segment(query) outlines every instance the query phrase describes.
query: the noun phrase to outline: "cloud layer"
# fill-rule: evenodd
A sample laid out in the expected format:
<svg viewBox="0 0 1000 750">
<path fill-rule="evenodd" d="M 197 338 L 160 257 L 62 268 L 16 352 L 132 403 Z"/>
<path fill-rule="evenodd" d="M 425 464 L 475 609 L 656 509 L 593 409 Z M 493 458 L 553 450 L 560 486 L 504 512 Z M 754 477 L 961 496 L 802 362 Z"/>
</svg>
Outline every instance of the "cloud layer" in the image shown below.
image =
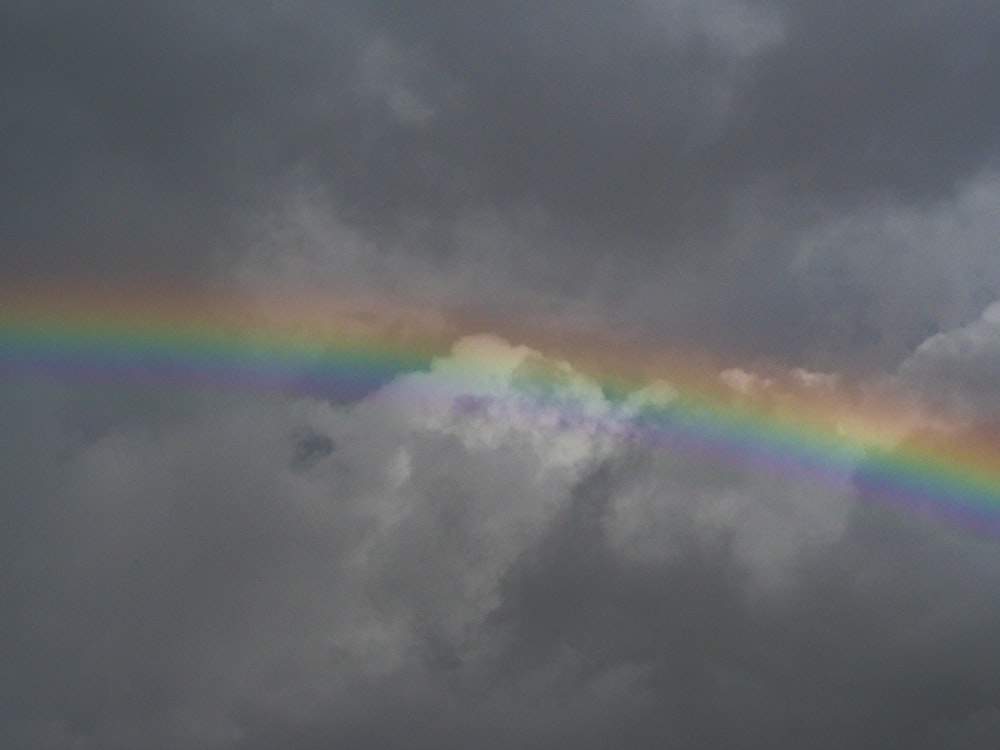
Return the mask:
<svg viewBox="0 0 1000 750">
<path fill-rule="evenodd" d="M 912 254 L 886 254 L 901 215 L 944 222 L 937 247 L 976 242 L 953 218 L 992 224 L 998 111 L 988 90 L 1000 63 L 992 38 L 1000 19 L 989 3 L 971 2 L 956 10 L 939 3 L 802 3 L 670 0 L 570 7 L 560 2 L 476 5 L 367 3 L 105 4 L 97 11 L 54 0 L 43 3 L 4 2 L 3 210 L 0 219 L 5 273 L 231 275 L 234 267 L 295 272 L 313 279 L 504 304 L 517 289 L 518 301 L 575 307 L 651 336 L 794 359 L 831 334 L 841 342 L 838 358 L 857 348 L 882 367 L 933 333 L 940 306 L 951 307 L 948 327 L 972 318 L 999 293 L 995 263 L 969 299 L 964 277 L 978 259 L 950 258 L 913 282 L 918 294 L 936 283 L 941 295 L 924 305 L 894 298 L 895 280 L 923 266 Z M 822 274 L 823 288 L 796 263 L 803 244 L 814 249 L 809 272 Z M 822 247 L 832 230 L 841 242 Z"/>
<path fill-rule="evenodd" d="M 920 406 L 944 409 L 984 440 L 995 440 L 1000 356 L 999 142 L 1000 6 L 990 2 L 687 0 L 480 2 L 106 2 L 95 8 L 61 0 L 0 0 L 0 275 L 12 287 L 41 279 L 92 285 L 142 279 L 283 290 L 303 281 L 335 300 L 347 292 L 417 302 L 456 345 L 428 371 L 405 374 L 355 402 L 0 380 L 0 720 L 2 748 L 245 748 L 389 747 L 984 748 L 1000 740 L 1000 550 L 994 541 L 885 505 L 864 485 L 865 457 L 841 486 L 811 487 L 659 452 L 562 420 L 559 403 L 599 416 L 665 405 L 674 393 L 664 382 L 617 401 L 587 376 L 528 347 L 574 326 L 610 332 L 608 341 L 713 352 L 734 393 L 770 372 L 797 373 L 803 389 L 856 381 L 873 390 L 905 387 Z M 434 405 L 406 399 L 484 350 L 495 368 Z M 527 409 L 537 366 L 561 373 L 548 409 Z M 513 311 L 524 341 L 501 324 Z"/>
<path fill-rule="evenodd" d="M 599 417 L 671 401 L 669 389 L 639 393 L 617 406 L 592 381 L 566 368 L 558 399 L 534 407 L 530 367 L 562 367 L 490 336 L 463 340 L 428 373 L 405 375 L 350 406 L 307 400 L 233 398 L 229 404 L 163 393 L 173 417 L 152 425 L 112 391 L 95 425 L 93 401 L 100 391 L 9 385 L 3 397 L 10 420 L 2 484 L 11 492 L 4 529 L 8 599 L 3 652 L 10 747 L 313 747 L 332 744 L 399 747 L 564 745 L 587 747 L 663 746 L 971 747 L 995 735 L 999 686 L 991 646 L 1000 615 L 989 594 L 1000 580 L 1000 553 L 991 542 L 970 540 L 930 521 L 879 509 L 850 487 L 820 490 L 665 454 L 564 421 L 568 405 Z M 414 390 L 487 353 L 496 365 L 450 398 L 417 403 Z"/>
</svg>

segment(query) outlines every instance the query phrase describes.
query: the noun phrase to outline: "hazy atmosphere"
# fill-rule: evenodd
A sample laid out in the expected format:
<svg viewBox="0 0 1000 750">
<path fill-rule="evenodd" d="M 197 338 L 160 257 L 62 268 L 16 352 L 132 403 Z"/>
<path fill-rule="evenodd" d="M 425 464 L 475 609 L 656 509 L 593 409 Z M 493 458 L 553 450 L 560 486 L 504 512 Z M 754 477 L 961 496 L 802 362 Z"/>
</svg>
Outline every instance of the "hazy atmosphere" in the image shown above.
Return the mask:
<svg viewBox="0 0 1000 750">
<path fill-rule="evenodd" d="M 446 344 L 412 367 L 344 396 L 14 377 L 16 351 L 0 338 L 0 748 L 65 750 L 395 748 L 783 748 L 965 750 L 1000 747 L 1000 515 L 990 529 L 950 523 L 932 509 L 876 502 L 867 442 L 842 477 L 818 483 L 685 456 L 594 428 L 674 399 L 671 382 L 640 384 L 623 401 L 558 345 L 583 330 L 629 351 L 697 351 L 735 402 L 768 391 L 806 402 L 849 381 L 854 405 L 902 392 L 912 407 L 877 445 L 899 451 L 943 421 L 971 445 L 1000 443 L 1000 3 L 974 0 L 706 0 L 398 2 L 394 0 L 107 1 L 0 0 L 0 289 L 234 289 L 278 315 L 283 301 L 377 300 L 378 314 L 356 313 L 375 335 L 430 329 Z M 491 366 L 454 398 L 421 403 L 409 395 L 486 360 Z M 519 408 L 530 388 L 548 389 L 544 408 Z M 595 421 L 566 428 L 567 404 Z"/>
</svg>

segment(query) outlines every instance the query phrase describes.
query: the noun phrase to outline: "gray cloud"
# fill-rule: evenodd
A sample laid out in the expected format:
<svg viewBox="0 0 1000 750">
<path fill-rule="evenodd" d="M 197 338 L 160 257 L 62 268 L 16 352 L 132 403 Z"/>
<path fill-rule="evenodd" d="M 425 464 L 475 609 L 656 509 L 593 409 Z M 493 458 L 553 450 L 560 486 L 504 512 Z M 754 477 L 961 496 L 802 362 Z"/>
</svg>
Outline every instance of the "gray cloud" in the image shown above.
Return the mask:
<svg viewBox="0 0 1000 750">
<path fill-rule="evenodd" d="M 346 289 L 420 301 L 441 330 L 467 331 L 455 309 L 515 312 L 555 336 L 561 322 L 590 324 L 647 347 L 683 343 L 736 361 L 761 359 L 903 382 L 927 400 L 991 418 L 997 403 L 997 157 L 1000 12 L 994 3 L 639 0 L 627 3 L 267 2 L 80 3 L 4 1 L 0 8 L 0 273 L 13 286 L 34 278 L 109 280 L 122 275 L 264 285 L 306 280 L 333 298 Z M 864 464 L 838 488 L 803 487 L 736 469 L 721 469 L 559 426 L 558 410 L 525 411 L 522 351 L 485 338 L 463 342 L 453 358 L 484 346 L 509 367 L 452 403 L 419 409 L 406 390 L 434 374 L 410 374 L 346 406 L 305 399 L 0 382 L 0 584 L 5 596 L 0 622 L 0 746 L 13 748 L 658 747 L 980 748 L 1000 737 L 996 542 L 887 506 L 865 484 Z M 604 416 L 616 410 L 594 382 L 564 377 L 561 397 Z"/>
<path fill-rule="evenodd" d="M 83 434 L 65 417 L 67 401 L 90 396 L 68 390 L 57 403 L 48 387 L 7 387 L 4 394 L 13 462 L 3 464 L 6 613 L 2 621 L 7 741 L 9 747 L 313 747 L 343 744 L 396 747 L 522 746 L 639 747 L 954 747 L 996 740 L 997 667 L 993 646 L 1000 613 L 992 595 L 1000 577 L 997 548 L 921 517 L 887 509 L 861 485 L 823 492 L 608 440 L 601 432 L 561 427 L 559 406 L 525 409 L 532 383 L 518 379 L 525 352 L 484 338 L 465 341 L 439 369 L 488 347 L 500 367 L 454 396 L 418 407 L 412 395 L 434 374 L 407 375 L 352 406 L 279 399 L 204 403 L 158 428 L 131 420 Z M 565 393 L 596 413 L 617 409 L 586 379 L 576 378 Z"/>
<path fill-rule="evenodd" d="M 928 399 L 935 400 L 942 406 L 974 420 L 992 420 L 996 418 L 1000 404 L 996 374 L 1000 365 L 1000 304 L 995 303 L 986 308 L 978 319 L 963 327 L 935 334 L 922 343 L 901 365 L 899 374 L 904 381 L 922 391 Z"/>
<path fill-rule="evenodd" d="M 70 3 L 4 4 L 4 193 L 0 230 L 8 273 L 227 274 L 252 243 L 245 232 L 304 188 L 320 201 L 313 209 L 369 243 L 368 263 L 410 261 L 410 283 L 428 285 L 453 267 L 502 266 L 498 286 L 518 285 L 553 299 L 583 300 L 599 314 L 614 314 L 622 289 L 685 278 L 700 309 L 677 309 L 652 290 L 634 299 L 623 321 L 733 346 L 725 331 L 741 324 L 750 329 L 732 338 L 781 356 L 797 356 L 818 330 L 800 322 L 842 312 L 821 305 L 788 271 L 801 234 L 881 197 L 918 211 L 932 208 L 995 163 L 997 113 L 989 87 L 999 65 L 992 40 L 998 17 L 989 3 L 921 4 L 686 2 L 568 5 L 554 2 L 456 7 L 436 2 L 413 8 L 396 3 L 113 4 L 90 10 Z M 889 318 L 855 324 L 848 335 L 869 342 L 910 323 Z M 338 279 L 358 270 L 341 263 L 338 235 L 318 240 Z M 467 231 L 492 216 L 485 250 Z M 770 333 L 778 326 L 794 331 L 788 349 Z M 699 332 L 683 330 L 692 314 L 707 321 Z M 828 261 L 838 273 L 843 261 L 833 252 Z"/>
</svg>

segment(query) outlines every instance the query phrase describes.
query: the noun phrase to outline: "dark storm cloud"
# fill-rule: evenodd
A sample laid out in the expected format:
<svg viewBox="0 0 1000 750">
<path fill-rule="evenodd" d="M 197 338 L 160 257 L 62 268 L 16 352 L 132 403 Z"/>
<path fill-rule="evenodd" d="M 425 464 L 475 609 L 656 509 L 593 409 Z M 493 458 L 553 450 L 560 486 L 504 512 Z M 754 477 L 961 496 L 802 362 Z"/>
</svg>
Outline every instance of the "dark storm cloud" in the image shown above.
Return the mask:
<svg viewBox="0 0 1000 750">
<path fill-rule="evenodd" d="M 192 748 L 441 747 L 693 747 L 944 748 L 989 746 L 997 740 L 1000 665 L 995 654 L 1000 612 L 992 593 L 1000 583 L 1000 561 L 995 545 L 878 505 L 877 498 L 843 496 L 847 524 L 833 540 L 784 553 L 785 577 L 772 585 L 755 582 L 757 562 L 742 553 L 748 527 L 740 514 L 765 508 L 774 536 L 813 533 L 811 524 L 781 528 L 782 508 L 769 507 L 738 472 L 698 481 L 699 468 L 643 451 L 589 447 L 580 461 L 564 463 L 576 437 L 512 416 L 452 412 L 445 422 L 385 411 L 370 401 L 349 412 L 313 402 L 226 407 L 160 434 L 134 429 L 73 446 L 52 442 L 59 431 L 37 417 L 54 409 L 9 409 L 27 445 L 48 444 L 63 457 L 40 490 L 5 465 L 3 483 L 25 502 L 4 527 L 6 616 L 2 619 L 6 747 L 188 747 Z M 306 434 L 335 434 L 339 449 L 290 468 L 287 455 Z M 617 539 L 634 515 L 656 545 Z M 769 491 L 801 505 L 802 488 L 774 485 Z M 633 502 L 645 493 L 646 511 Z"/>
<path fill-rule="evenodd" d="M 786 43 L 764 55 L 742 100 L 728 147 L 745 156 L 754 171 L 790 181 L 790 185 L 853 202 L 870 198 L 873 192 L 888 191 L 912 199 L 931 199 L 945 194 L 996 156 L 996 125 L 1000 112 L 994 99 L 984 94 L 1000 66 L 1000 57 L 993 43 L 1000 17 L 995 6 L 981 1 L 963 4 L 887 2 L 808 2 L 785 5 Z"/>
<path fill-rule="evenodd" d="M 945 748 L 990 746 L 998 739 L 998 657 L 1000 561 L 996 544 L 885 505 L 860 482 L 828 493 L 607 442 L 598 432 L 567 432 L 549 412 L 518 412 L 515 368 L 469 393 L 480 407 L 447 402 L 422 411 L 392 398 L 432 375 L 412 375 L 347 409 L 315 401 L 232 401 L 178 416 L 170 426 L 134 424 L 97 435 L 79 435 L 65 414 L 81 393 L 22 387 L 2 392 L 8 427 L 0 476 L 5 492 L 2 647 L 5 742 L 8 748 L 177 747 L 181 748 L 452 747 L 693 747 Z M 567 394 L 598 410 L 612 408 L 593 386 L 579 380 Z M 489 346 L 516 365 L 520 354 L 493 340 L 466 341 L 455 359 Z M 308 461 L 288 461 L 308 444 Z"/>
<path fill-rule="evenodd" d="M 989 3 L 966 5 L 887 3 L 706 4 L 638 3 L 612 8 L 602 4 L 568 7 L 558 2 L 531 3 L 513 12 L 482 4 L 455 13 L 424 7 L 399 22 L 404 40 L 411 33 L 441 69 L 456 77 L 463 89 L 449 146 L 479 177 L 489 199 L 501 202 L 535 200 L 574 227 L 581 221 L 609 234 L 653 231 L 661 241 L 685 228 L 703 233 L 737 194 L 760 183 L 811 195 L 814 200 L 856 201 L 883 191 L 926 200 L 946 194 L 995 154 L 998 111 L 988 86 L 1000 70 L 1000 57 L 992 43 L 1000 18 Z"/>
<path fill-rule="evenodd" d="M 212 253 L 224 245 L 227 222 L 270 187 L 266 182 L 288 165 L 281 160 L 291 141 L 316 118 L 315 101 L 326 99 L 336 108 L 339 92 L 325 76 L 344 72 L 352 45 L 342 23 L 321 21 L 318 32 L 301 14 L 322 10 L 299 4 L 285 7 L 262 3 L 110 3 L 92 6 L 54 1 L 34 4 L 6 4 L 3 9 L 4 173 L 3 241 L 5 266 L 36 272 L 187 272 L 210 265 Z"/>
<path fill-rule="evenodd" d="M 792 586 L 773 599 L 749 596 L 743 567 L 735 560 L 725 538 L 690 546 L 670 562 L 646 566 L 630 565 L 609 551 L 596 523 L 618 482 L 596 474 L 584 483 L 562 526 L 510 576 L 501 617 L 511 636 L 509 658 L 527 668 L 568 649 L 586 664 L 584 675 L 631 664 L 642 676 L 634 701 L 650 700 L 647 710 L 620 724 L 650 746 L 675 743 L 690 747 L 942 747 L 981 717 L 994 717 L 1000 690 L 995 661 L 988 656 L 1000 622 L 1000 609 L 980 598 L 984 579 L 995 580 L 1000 570 L 993 545 L 968 546 L 965 540 L 906 518 L 884 516 L 860 503 L 854 506 L 848 528 L 836 543 L 801 560 Z M 631 738 L 625 734 L 609 744 L 627 744 Z M 980 737 L 996 738 L 995 726 Z"/>
<path fill-rule="evenodd" d="M 373 231 L 413 210 L 435 222 L 468 205 L 538 203 L 557 213 L 650 214 L 640 203 L 648 190 L 639 170 L 654 169 L 653 181 L 663 184 L 703 100 L 701 63 L 711 52 L 673 48 L 687 43 L 646 33 L 636 11 L 608 11 L 598 4 L 571 12 L 554 4 L 508 8 L 483 4 L 457 11 L 444 3 L 415 10 L 390 4 L 353 7 L 349 4 L 114 4 L 93 8 L 56 2 L 9 7 L 5 12 L 5 234 L 20 253 L 43 253 L 55 242 L 66 260 L 91 245 L 110 255 L 134 254 L 159 266 L 171 243 L 195 242 L 197 249 L 173 249 L 182 268 L 203 252 L 234 211 L 279 185 L 286 172 L 305 167 L 327 187 L 341 210 Z M 670 180 L 677 194 L 688 190 L 684 180 Z M 94 248 L 80 264 L 99 263 Z"/>
<path fill-rule="evenodd" d="M 881 190 L 920 200 L 945 195 L 995 154 L 998 111 L 988 86 L 1000 70 L 994 39 L 1000 19 L 992 4 L 816 3 L 718 3 L 656 2 L 570 5 L 556 2 L 506 4 L 292 3 L 112 3 L 90 8 L 71 3 L 8 4 L 4 11 L 4 240 L 8 265 L 39 270 L 58 260 L 81 270 L 102 270 L 102 256 L 157 270 L 198 267 L 232 240 L 232 224 L 302 171 L 324 185 L 340 216 L 378 237 L 399 227 L 438 226 L 446 240 L 451 220 L 469 209 L 538 207 L 575 246 L 613 248 L 642 273 L 650 253 L 674 255 L 683 237 L 707 237 L 741 195 L 767 185 L 777 200 L 853 201 Z M 726 237 L 715 232 L 711 245 L 726 246 Z"/>
<path fill-rule="evenodd" d="M 886 373 L 962 409 L 995 414 L 998 332 L 1000 183 L 996 179 L 1000 12 L 995 2 L 732 2 L 725 0 L 474 2 L 24 2 L 0 0 L 0 275 L 13 285 L 26 276 L 175 275 L 265 281 L 284 274 L 341 289 L 423 295 L 428 305 L 467 302 L 582 316 L 651 345 L 680 339 L 735 354 Z M 417 373 L 342 407 L 329 403 L 10 383 L 0 386 L 0 719 L 2 748 L 651 747 L 984 748 L 1000 739 L 999 559 L 995 543 L 880 504 L 860 480 L 839 490 L 799 486 L 611 444 L 603 436 L 560 428 L 558 413 L 527 420 L 514 407 L 517 351 L 492 339 L 474 341 L 500 369 L 458 408 L 420 412 L 405 397 Z M 611 408 L 597 384 L 567 377 L 565 397 L 604 416 Z"/>
</svg>

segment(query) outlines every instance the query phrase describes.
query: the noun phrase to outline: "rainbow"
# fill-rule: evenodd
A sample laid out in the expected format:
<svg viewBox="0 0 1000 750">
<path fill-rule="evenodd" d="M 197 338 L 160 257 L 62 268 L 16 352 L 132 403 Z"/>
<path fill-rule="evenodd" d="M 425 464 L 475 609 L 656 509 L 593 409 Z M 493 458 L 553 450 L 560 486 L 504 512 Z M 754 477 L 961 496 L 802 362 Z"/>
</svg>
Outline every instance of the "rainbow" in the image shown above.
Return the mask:
<svg viewBox="0 0 1000 750">
<path fill-rule="evenodd" d="M 665 356 L 595 339 L 586 344 L 577 338 L 557 356 L 530 367 L 520 403 L 539 410 L 560 410 L 562 429 L 586 429 L 665 452 L 808 483 L 842 487 L 850 480 L 863 497 L 1000 538 L 1000 434 L 967 428 L 943 418 L 916 420 L 904 400 L 829 383 L 817 388 L 791 370 L 753 379 L 746 389 L 727 384 L 704 358 Z M 8 290 L 0 297 L 0 382 L 48 380 L 185 388 L 231 389 L 319 397 L 348 405 L 407 373 L 424 372 L 435 386 L 411 397 L 455 399 L 497 368 L 488 351 L 441 372 L 433 367 L 462 333 L 441 317 L 372 299 L 335 303 L 311 295 L 244 295 L 209 290 L 181 292 L 152 289 L 37 288 Z M 565 358 L 600 387 L 611 407 L 597 414 L 564 397 Z M 670 399 L 638 405 L 634 398 L 653 379 L 669 383 Z M 479 330 L 499 331 L 501 322 L 479 318 Z"/>
<path fill-rule="evenodd" d="M 0 373 L 4 378 L 69 380 L 96 383 L 128 383 L 153 386 L 224 389 L 323 396 L 340 401 L 353 401 L 401 373 L 425 367 L 434 351 L 429 342 L 407 343 L 376 334 L 332 309 L 320 326 L 315 316 L 297 315 L 267 316 L 248 298 L 192 294 L 114 294 L 110 296 L 64 292 L 60 294 L 49 292 L 28 298 L 23 294 L 0 304 Z"/>
</svg>

